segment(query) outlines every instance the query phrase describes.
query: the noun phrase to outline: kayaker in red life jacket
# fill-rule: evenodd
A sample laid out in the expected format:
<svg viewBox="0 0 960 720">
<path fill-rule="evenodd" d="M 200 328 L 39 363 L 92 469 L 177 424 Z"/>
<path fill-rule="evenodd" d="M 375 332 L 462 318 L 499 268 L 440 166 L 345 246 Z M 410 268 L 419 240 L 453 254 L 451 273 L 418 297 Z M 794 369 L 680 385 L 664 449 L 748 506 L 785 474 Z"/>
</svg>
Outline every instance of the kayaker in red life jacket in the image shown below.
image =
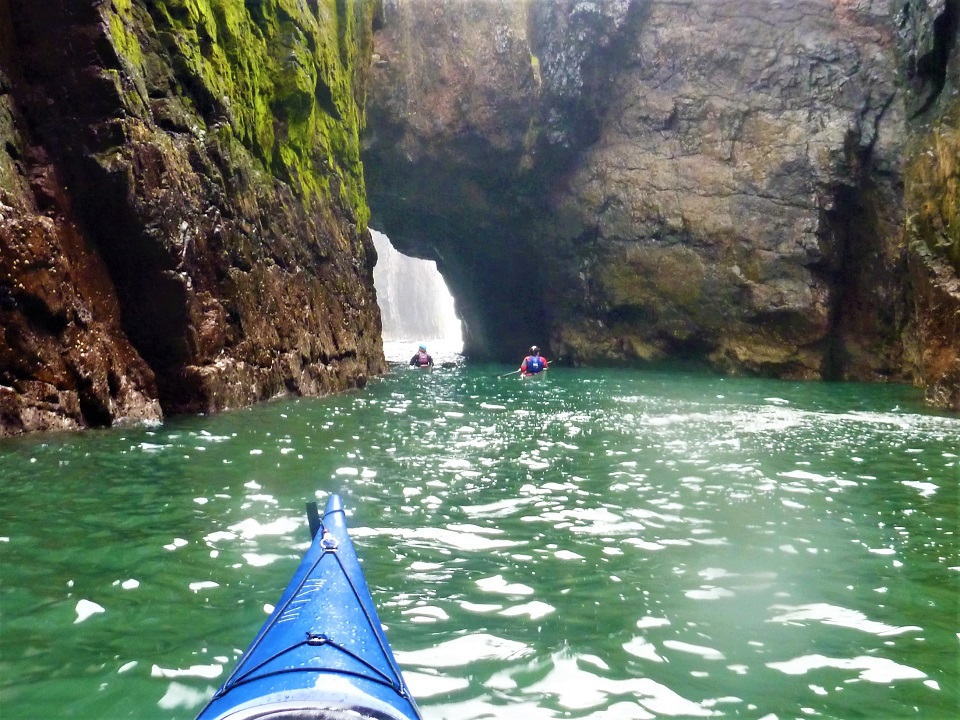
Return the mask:
<svg viewBox="0 0 960 720">
<path fill-rule="evenodd" d="M 520 367 L 520 373 L 521 377 L 529 377 L 545 371 L 548 365 L 548 361 L 540 355 L 538 346 L 531 346 L 529 355 L 525 357 Z"/>
<path fill-rule="evenodd" d="M 426 344 L 420 344 L 418 352 L 411 358 L 409 365 L 424 368 L 432 368 L 434 363 L 432 357 L 427 353 Z"/>
</svg>

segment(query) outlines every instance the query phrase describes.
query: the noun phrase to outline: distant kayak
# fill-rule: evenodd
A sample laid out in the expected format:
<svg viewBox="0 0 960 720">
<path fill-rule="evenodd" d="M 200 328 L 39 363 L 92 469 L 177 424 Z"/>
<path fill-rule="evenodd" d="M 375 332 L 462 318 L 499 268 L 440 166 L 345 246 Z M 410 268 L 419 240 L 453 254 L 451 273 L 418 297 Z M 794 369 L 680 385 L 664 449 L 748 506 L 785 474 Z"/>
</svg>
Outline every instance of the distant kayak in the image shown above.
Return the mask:
<svg viewBox="0 0 960 720">
<path fill-rule="evenodd" d="M 346 526 L 345 515 L 340 497 L 332 494 L 321 519 L 314 504 L 308 505 L 308 517 L 313 541 L 278 604 L 226 681 L 199 715 L 197 720 L 421 720 L 421 715 L 399 669 L 382 628 Z"/>
</svg>

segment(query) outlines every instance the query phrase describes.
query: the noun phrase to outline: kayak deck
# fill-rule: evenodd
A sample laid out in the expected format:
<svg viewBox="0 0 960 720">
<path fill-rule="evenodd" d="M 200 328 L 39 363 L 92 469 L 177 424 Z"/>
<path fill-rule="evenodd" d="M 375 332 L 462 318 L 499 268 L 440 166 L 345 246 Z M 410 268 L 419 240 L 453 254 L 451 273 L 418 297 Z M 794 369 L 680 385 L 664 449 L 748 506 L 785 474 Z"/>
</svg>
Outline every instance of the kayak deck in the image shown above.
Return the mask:
<svg viewBox="0 0 960 720">
<path fill-rule="evenodd" d="M 277 605 L 229 677 L 198 716 L 198 720 L 339 720 L 369 718 L 377 720 L 420 720 L 419 711 L 397 665 L 381 625 L 348 532 L 342 502 L 337 495 L 330 496 L 322 519 L 317 515 L 315 503 L 307 506 L 313 542 Z"/>
</svg>

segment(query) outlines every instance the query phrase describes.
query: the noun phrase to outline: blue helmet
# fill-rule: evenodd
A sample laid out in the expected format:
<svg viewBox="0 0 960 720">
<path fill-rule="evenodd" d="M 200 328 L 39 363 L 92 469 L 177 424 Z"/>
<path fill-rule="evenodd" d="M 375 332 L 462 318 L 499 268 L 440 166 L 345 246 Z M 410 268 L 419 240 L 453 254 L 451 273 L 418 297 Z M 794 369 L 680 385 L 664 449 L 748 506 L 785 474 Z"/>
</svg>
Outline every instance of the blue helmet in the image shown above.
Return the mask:
<svg viewBox="0 0 960 720">
<path fill-rule="evenodd" d="M 419 350 L 424 351 L 427 349 L 425 344 L 420 344 L 419 346 Z"/>
</svg>

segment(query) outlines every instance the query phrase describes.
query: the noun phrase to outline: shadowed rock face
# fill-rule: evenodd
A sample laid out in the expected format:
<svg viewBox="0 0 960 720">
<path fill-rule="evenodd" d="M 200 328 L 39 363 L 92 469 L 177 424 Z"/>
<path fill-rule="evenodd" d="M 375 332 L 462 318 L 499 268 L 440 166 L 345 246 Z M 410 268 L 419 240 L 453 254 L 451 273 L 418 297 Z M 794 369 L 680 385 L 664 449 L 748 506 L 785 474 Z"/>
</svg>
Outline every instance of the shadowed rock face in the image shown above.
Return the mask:
<svg viewBox="0 0 960 720">
<path fill-rule="evenodd" d="M 371 51 L 373 3 L 302 3 L 291 0 L 268 0 L 254 5 L 238 0 L 121 0 L 54 3 L 0 0 L 0 435 L 47 428 L 71 428 L 161 417 L 162 412 L 210 411 L 243 405 L 282 393 L 321 394 L 361 385 L 385 369 L 372 276 L 375 254 L 369 232 L 359 151 L 365 76 Z"/>
<path fill-rule="evenodd" d="M 374 227 L 386 231 L 392 242 L 406 254 L 435 260 L 448 285 L 457 288 L 457 308 L 465 323 L 465 349 L 473 356 L 501 355 L 512 360 L 531 343 L 531 327 L 544 328 L 540 260 L 531 241 L 542 201 L 539 179 L 523 164 L 532 154 L 540 86 L 528 34 L 528 2 L 385 2 L 381 29 L 377 35 L 368 107 L 368 124 L 364 160 Z"/>
<path fill-rule="evenodd" d="M 684 3 L 633 0 L 483 1 L 392 0 L 384 3 L 383 25 L 376 34 L 365 160 L 373 222 L 405 252 L 438 260 L 466 324 L 466 353 L 515 360 L 532 341 L 573 363 L 632 362 L 679 357 L 701 359 L 724 371 L 802 378 L 906 379 L 911 372 L 902 352 L 910 305 L 903 238 L 902 143 L 906 128 L 903 98 L 898 93 L 894 19 L 885 0 L 724 0 Z"/>
<path fill-rule="evenodd" d="M 958 54 L 960 34 L 960 0 L 924 2 L 898 0 L 894 5 L 901 74 L 906 79 L 909 132 L 906 152 L 905 189 L 906 237 L 909 250 L 909 276 L 913 309 L 908 336 L 908 354 L 930 403 L 960 411 L 960 225 L 957 220 L 960 207 L 960 170 L 960 58 Z"/>
</svg>

